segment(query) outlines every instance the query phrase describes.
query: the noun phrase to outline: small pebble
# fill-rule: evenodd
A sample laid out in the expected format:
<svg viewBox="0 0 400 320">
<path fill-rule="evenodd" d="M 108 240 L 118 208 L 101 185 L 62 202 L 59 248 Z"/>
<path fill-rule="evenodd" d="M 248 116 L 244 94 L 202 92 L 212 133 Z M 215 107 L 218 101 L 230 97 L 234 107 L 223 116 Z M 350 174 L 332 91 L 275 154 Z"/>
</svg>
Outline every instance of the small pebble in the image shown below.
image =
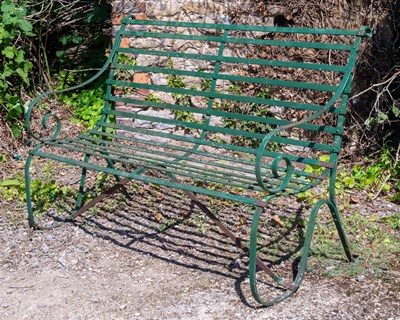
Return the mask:
<svg viewBox="0 0 400 320">
<path fill-rule="evenodd" d="M 240 259 L 236 259 L 233 264 L 232 268 L 241 268 L 241 261 Z"/>
<path fill-rule="evenodd" d="M 361 282 L 365 280 L 365 275 L 362 274 L 357 276 L 357 281 Z"/>
<path fill-rule="evenodd" d="M 43 244 L 41 248 L 42 252 L 44 253 L 48 253 L 49 249 L 47 245 L 45 244 Z"/>
</svg>

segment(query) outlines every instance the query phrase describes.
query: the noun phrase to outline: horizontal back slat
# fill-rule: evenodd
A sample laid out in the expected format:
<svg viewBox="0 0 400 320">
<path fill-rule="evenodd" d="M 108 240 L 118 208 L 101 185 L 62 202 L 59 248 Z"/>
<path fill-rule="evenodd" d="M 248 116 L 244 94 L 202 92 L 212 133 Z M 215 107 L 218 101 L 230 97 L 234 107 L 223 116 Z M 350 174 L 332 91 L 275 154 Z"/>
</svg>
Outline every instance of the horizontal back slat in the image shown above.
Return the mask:
<svg viewBox="0 0 400 320">
<path fill-rule="evenodd" d="M 321 43 L 315 42 L 293 41 L 265 40 L 261 39 L 241 38 L 229 38 L 210 36 L 205 36 L 191 35 L 181 34 L 159 33 L 152 32 L 132 31 L 122 31 L 120 34 L 124 36 L 135 37 L 140 37 L 160 39 L 177 39 L 189 41 L 195 40 L 198 41 L 217 42 L 218 43 L 230 43 L 247 45 L 249 44 L 267 46 L 293 47 L 302 48 L 322 49 L 327 50 L 346 50 L 348 51 L 352 49 L 352 46 L 343 44 Z"/>
<path fill-rule="evenodd" d="M 214 133 L 219 133 L 250 138 L 262 140 L 266 134 L 257 133 L 249 131 L 233 129 L 222 127 L 190 122 L 186 121 L 175 120 L 138 114 L 136 113 L 130 113 L 130 116 L 135 119 L 166 124 L 170 124 L 187 128 L 202 130 Z M 298 140 L 280 137 L 273 137 L 270 142 L 275 142 L 285 144 L 287 144 L 328 151 L 332 152 L 335 151 L 333 147 L 325 144 L 319 143 L 303 140 Z M 119 115 L 125 115 L 121 112 L 109 111 L 109 114 Z M 116 128 L 118 129 L 118 125 Z"/>
<path fill-rule="evenodd" d="M 359 30 L 332 29 L 316 28 L 302 28 L 280 27 L 248 25 L 228 24 L 217 24 L 201 23 L 191 22 L 169 21 L 143 20 L 138 20 L 131 17 L 127 17 L 121 22 L 128 24 L 150 26 L 156 26 L 196 28 L 223 30 L 246 31 L 271 32 L 289 33 L 312 34 L 338 35 L 351 36 L 370 36 L 372 30 L 368 27 L 364 27 Z"/>
<path fill-rule="evenodd" d="M 262 98 L 221 93 L 187 89 L 178 88 L 163 86 L 151 85 L 139 83 L 135 83 L 123 81 L 111 80 L 107 80 L 106 83 L 110 85 L 114 85 L 119 86 L 130 88 L 137 88 L 153 90 L 171 93 L 201 97 L 216 99 L 220 99 L 228 101 L 236 101 L 241 102 L 262 104 L 271 106 L 275 106 L 298 109 L 305 110 L 313 110 L 317 111 L 321 110 L 323 106 L 313 104 L 309 104 L 277 100 L 268 99 Z"/>
<path fill-rule="evenodd" d="M 244 76 L 238 76 L 227 74 L 222 74 L 220 73 L 216 75 L 212 73 L 208 73 L 199 71 L 188 71 L 184 70 L 170 69 L 151 67 L 133 66 L 117 64 L 113 67 L 118 70 L 133 70 L 143 72 L 163 73 L 169 75 L 175 75 L 191 77 L 198 77 L 204 79 L 209 79 L 224 80 L 238 82 L 256 83 L 258 84 L 279 86 L 324 91 L 334 92 L 339 88 L 336 86 L 319 84 L 303 82 L 289 81 L 277 80 L 273 79 Z"/>
<path fill-rule="evenodd" d="M 218 57 L 217 55 L 192 54 L 190 53 L 161 51 L 136 48 L 117 48 L 116 52 L 131 54 L 139 54 L 162 57 L 175 58 L 180 58 L 209 61 L 212 62 L 218 61 L 228 63 L 248 64 L 252 64 L 261 66 L 306 69 L 324 71 L 330 71 L 343 72 L 346 70 L 346 66 L 310 63 L 305 63 L 293 61 L 286 61 L 268 60 L 252 58 L 229 57 L 227 56 Z"/>
<path fill-rule="evenodd" d="M 257 122 L 279 126 L 282 126 L 293 123 L 293 121 L 285 120 L 269 117 L 263 117 L 246 114 L 241 114 L 217 110 L 213 109 L 211 110 L 199 108 L 177 105 L 175 104 L 159 103 L 131 98 L 119 97 L 112 96 L 107 100 L 115 102 L 122 102 L 130 104 L 152 107 L 161 107 L 166 109 L 184 111 L 201 115 L 214 115 L 218 117 L 248 121 L 252 121 Z M 324 132 L 334 134 L 339 134 L 343 131 L 335 127 L 324 125 L 325 126 L 310 124 L 302 124 L 297 127 L 308 130 Z M 103 114 L 117 115 L 128 118 L 134 118 L 135 115 L 130 112 L 117 111 L 113 110 L 103 110 Z"/>
</svg>

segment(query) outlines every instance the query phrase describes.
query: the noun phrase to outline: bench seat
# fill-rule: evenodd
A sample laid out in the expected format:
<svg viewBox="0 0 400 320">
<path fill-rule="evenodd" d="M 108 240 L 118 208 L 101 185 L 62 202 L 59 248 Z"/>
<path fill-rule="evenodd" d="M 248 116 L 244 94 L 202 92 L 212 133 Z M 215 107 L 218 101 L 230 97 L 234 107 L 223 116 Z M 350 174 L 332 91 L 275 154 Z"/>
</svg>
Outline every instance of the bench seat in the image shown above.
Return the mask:
<svg viewBox="0 0 400 320">
<path fill-rule="evenodd" d="M 179 188 L 233 200 L 253 205 L 262 203 L 262 198 L 266 197 L 266 192 L 257 183 L 255 175 L 255 149 L 253 154 L 248 154 L 247 158 L 241 158 L 236 154 L 229 153 L 224 150 L 220 152 L 208 144 L 197 144 L 197 148 L 185 146 L 180 146 L 174 140 L 167 143 L 148 140 L 130 138 L 120 135 L 91 131 L 90 134 L 83 135 L 73 139 L 51 141 L 39 148 L 34 149 L 30 154 L 104 172 L 112 173 L 122 177 L 132 177 L 136 179 L 171 186 L 171 182 L 166 175 L 162 181 L 160 177 L 154 179 L 147 175 L 147 171 L 156 171 L 165 174 L 171 173 L 183 179 L 186 184 L 181 184 Z M 299 170 L 294 170 L 288 185 L 280 194 L 295 194 L 306 191 L 317 184 L 326 177 L 309 173 Z M 271 172 L 271 165 L 266 162 L 262 165 L 265 172 L 265 184 L 274 189 L 282 183 L 286 167 L 278 165 L 278 170 L 282 175 L 276 177 Z M 109 160 L 116 164 L 114 169 L 109 168 L 106 161 L 98 161 L 98 159 Z M 212 185 L 220 185 L 221 192 L 209 190 Z M 90 155 L 92 160 L 77 162 L 77 158 L 83 159 L 85 155 Z M 270 160 L 282 154 L 277 152 L 269 152 Z M 253 192 L 247 198 L 242 194 L 245 189 Z M 141 172 L 141 169 L 147 169 L 140 175 L 134 172 Z M 71 153 L 79 153 L 74 157 L 70 157 Z M 217 152 L 208 152 L 207 147 Z"/>
</svg>

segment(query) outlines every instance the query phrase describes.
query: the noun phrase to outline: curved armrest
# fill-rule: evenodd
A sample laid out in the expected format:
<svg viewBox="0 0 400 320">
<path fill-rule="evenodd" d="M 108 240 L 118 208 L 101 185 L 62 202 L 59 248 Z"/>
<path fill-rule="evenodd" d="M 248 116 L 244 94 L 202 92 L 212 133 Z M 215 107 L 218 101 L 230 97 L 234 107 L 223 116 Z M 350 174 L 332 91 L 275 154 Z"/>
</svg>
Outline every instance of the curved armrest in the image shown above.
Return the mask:
<svg viewBox="0 0 400 320">
<path fill-rule="evenodd" d="M 325 107 L 304 119 L 290 124 L 278 127 L 268 133 L 263 139 L 256 153 L 255 170 L 256 178 L 258 185 L 264 190 L 271 193 L 277 193 L 283 191 L 288 186 L 293 172 L 293 166 L 290 159 L 286 156 L 282 155 L 274 159 L 271 166 L 271 170 L 274 176 L 279 178 L 278 167 L 280 161 L 284 160 L 286 164 L 286 168 L 285 175 L 281 184 L 275 188 L 269 188 L 264 182 L 264 178 L 261 171 L 262 160 L 266 146 L 270 143 L 271 139 L 281 131 L 293 128 L 303 124 L 305 124 L 319 117 L 323 114 L 327 112 L 340 97 L 347 86 L 351 75 L 352 67 L 349 67 L 346 71 L 336 93 L 325 106 Z"/>
<path fill-rule="evenodd" d="M 50 129 L 50 126 L 48 124 L 48 119 L 53 118 L 56 122 L 53 133 L 49 138 L 45 139 L 40 138 L 35 135 L 32 131 L 31 124 L 31 114 L 34 107 L 39 100 L 45 96 L 53 94 L 57 94 L 81 88 L 88 84 L 92 82 L 101 76 L 111 63 L 117 47 L 119 47 L 121 42 L 121 31 L 125 30 L 126 21 L 121 21 L 121 26 L 120 30 L 116 33 L 115 41 L 110 53 L 104 65 L 94 76 L 80 84 L 72 87 L 60 90 L 52 91 L 48 91 L 35 97 L 31 103 L 30 103 L 26 112 L 26 126 L 28 134 L 33 138 L 43 143 L 47 141 L 51 141 L 56 139 L 61 130 L 61 122 L 57 115 L 51 113 L 46 115 L 42 119 L 42 127 L 46 129 Z"/>
<path fill-rule="evenodd" d="M 61 122 L 58 116 L 51 113 L 46 115 L 42 117 L 42 127 L 46 129 L 50 129 L 50 126 L 48 124 L 48 119 L 53 118 L 56 122 L 56 123 L 53 129 L 54 130 L 50 137 L 46 139 L 40 138 L 33 133 L 31 126 L 31 114 L 36 103 L 42 98 L 48 95 L 58 94 L 77 89 L 81 88 L 95 80 L 103 74 L 110 64 L 113 54 L 113 50 L 109 56 L 102 68 L 97 72 L 94 76 L 80 84 L 72 87 L 60 90 L 48 91 L 41 94 L 34 98 L 27 108 L 25 120 L 26 122 L 26 128 L 29 135 L 36 140 L 42 142 L 51 141 L 56 139 L 61 130 Z"/>
</svg>

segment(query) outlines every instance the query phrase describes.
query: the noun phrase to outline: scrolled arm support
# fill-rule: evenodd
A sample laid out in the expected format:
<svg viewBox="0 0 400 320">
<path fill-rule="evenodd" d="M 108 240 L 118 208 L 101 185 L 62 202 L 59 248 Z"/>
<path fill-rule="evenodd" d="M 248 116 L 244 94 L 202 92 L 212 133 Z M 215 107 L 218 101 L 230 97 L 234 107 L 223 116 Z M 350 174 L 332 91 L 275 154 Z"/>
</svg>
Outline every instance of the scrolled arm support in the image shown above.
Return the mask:
<svg viewBox="0 0 400 320">
<path fill-rule="evenodd" d="M 50 91 L 42 94 L 36 97 L 30 104 L 26 113 L 26 128 L 29 135 L 34 139 L 38 141 L 43 143 L 47 141 L 51 141 L 56 139 L 61 130 L 61 121 L 57 115 L 51 113 L 46 115 L 42 117 L 41 124 L 44 129 L 51 129 L 53 126 L 53 130 L 49 138 L 45 139 L 39 137 L 33 133 L 31 126 L 31 115 L 34 107 L 39 100 L 44 96 L 56 93 L 58 92 Z M 55 125 L 49 125 L 48 120 L 52 118 L 56 121 Z"/>
<path fill-rule="evenodd" d="M 269 187 L 265 182 L 265 178 L 262 172 L 262 161 L 266 147 L 274 136 L 286 127 L 280 127 L 273 130 L 268 134 L 264 138 L 261 143 L 258 149 L 256 156 L 256 162 L 255 169 L 256 179 L 259 186 L 264 190 L 270 193 L 277 193 L 283 191 L 287 186 L 290 181 L 293 171 L 293 166 L 290 159 L 286 156 L 282 155 L 279 156 L 274 159 L 271 165 L 271 170 L 274 177 L 277 178 L 282 177 L 282 181 L 280 185 L 274 188 Z M 285 175 L 280 177 L 278 170 L 279 163 L 283 160 L 286 165 Z"/>
<path fill-rule="evenodd" d="M 357 39 L 355 45 L 353 46 L 347 67 L 340 84 L 334 95 L 327 103 L 327 104 L 318 111 L 304 119 L 290 124 L 278 127 L 268 133 L 263 139 L 256 153 L 255 170 L 256 179 L 259 186 L 264 190 L 273 194 L 283 191 L 287 186 L 290 181 L 293 171 L 293 166 L 289 158 L 283 155 L 274 159 L 271 166 L 271 170 L 275 178 L 281 178 L 282 182 L 277 188 L 271 188 L 265 184 L 262 172 L 262 159 L 264 156 L 266 146 L 270 143 L 271 139 L 281 131 L 293 128 L 309 122 L 319 117 L 330 110 L 336 101 L 339 99 L 347 85 L 350 84 L 350 79 L 353 67 L 355 65 L 357 49 L 360 39 Z M 285 160 L 286 166 L 285 175 L 281 177 L 279 176 L 278 169 L 278 165 L 281 160 Z M 365 33 L 369 32 L 366 28 Z"/>
<path fill-rule="evenodd" d="M 43 138 L 39 137 L 33 133 L 31 125 L 31 118 L 32 112 L 35 106 L 39 100 L 46 96 L 58 94 L 77 89 L 81 88 L 95 80 L 106 70 L 109 65 L 111 61 L 112 54 L 110 54 L 109 57 L 103 67 L 92 77 L 86 81 L 78 85 L 68 88 L 60 90 L 52 91 L 48 91 L 35 97 L 29 105 L 27 110 L 25 119 L 26 123 L 26 129 L 29 135 L 34 139 L 38 141 L 43 143 L 49 141 L 55 140 L 59 134 L 61 130 L 61 121 L 57 115 L 51 113 L 46 115 L 42 117 L 41 124 L 44 129 L 49 129 L 53 128 L 52 132 L 48 138 Z M 54 119 L 56 123 L 54 125 L 50 125 L 48 122 L 49 119 Z"/>
<path fill-rule="evenodd" d="M 51 113 L 44 116 L 41 121 L 42 127 L 45 129 L 49 129 L 54 128 L 49 138 L 41 138 L 34 134 L 32 130 L 31 123 L 31 115 L 34 108 L 38 101 L 44 97 L 49 95 L 53 95 L 62 93 L 70 91 L 81 88 L 92 82 L 101 76 L 107 69 L 111 62 L 115 52 L 115 49 L 113 48 L 106 61 L 102 68 L 97 72 L 94 76 L 80 84 L 72 87 L 60 90 L 48 91 L 35 97 L 29 105 L 26 111 L 26 115 L 25 119 L 26 123 L 26 128 L 29 135 L 34 139 L 38 141 L 43 143 L 49 141 L 55 140 L 60 132 L 61 130 L 61 121 L 57 115 Z M 54 119 L 56 123 L 50 126 L 48 122 L 49 119 Z M 117 34 L 117 38 L 120 38 L 119 34 Z M 117 40 L 120 42 L 120 39 Z"/>
</svg>

